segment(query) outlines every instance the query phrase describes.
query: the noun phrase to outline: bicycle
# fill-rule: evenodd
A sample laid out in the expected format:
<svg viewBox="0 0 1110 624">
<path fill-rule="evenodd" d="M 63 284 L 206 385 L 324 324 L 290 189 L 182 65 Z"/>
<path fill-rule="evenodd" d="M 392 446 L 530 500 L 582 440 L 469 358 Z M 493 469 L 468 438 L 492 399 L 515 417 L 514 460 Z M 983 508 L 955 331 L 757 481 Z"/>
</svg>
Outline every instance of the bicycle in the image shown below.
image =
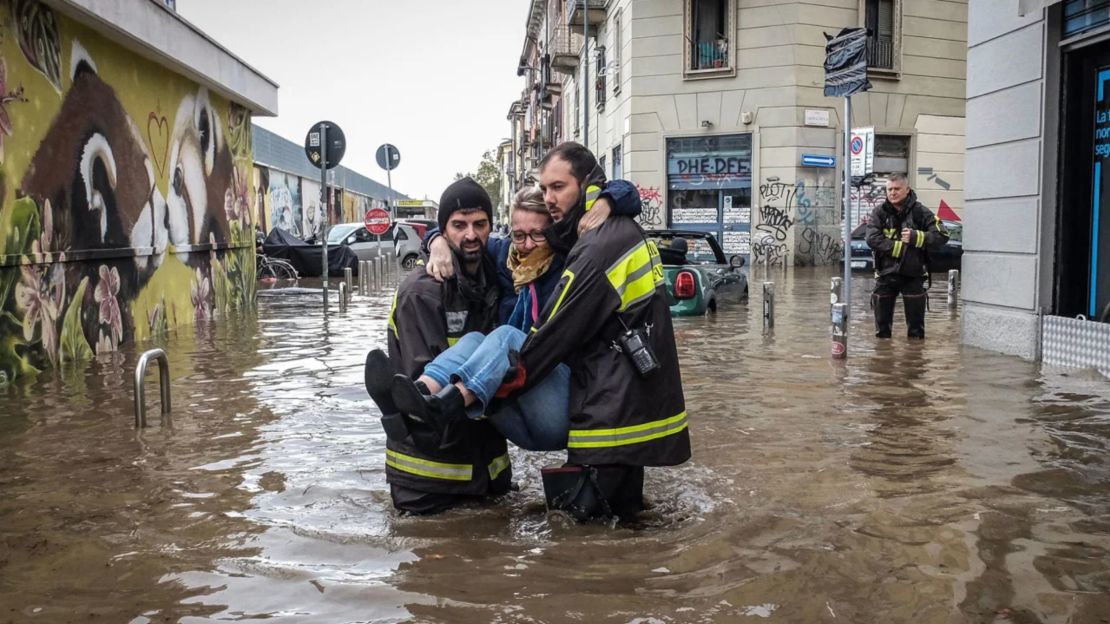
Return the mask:
<svg viewBox="0 0 1110 624">
<path fill-rule="evenodd" d="M 256 267 L 257 279 L 280 279 L 295 280 L 299 278 L 297 270 L 287 261 L 269 257 L 264 254 L 256 254 Z"/>
</svg>

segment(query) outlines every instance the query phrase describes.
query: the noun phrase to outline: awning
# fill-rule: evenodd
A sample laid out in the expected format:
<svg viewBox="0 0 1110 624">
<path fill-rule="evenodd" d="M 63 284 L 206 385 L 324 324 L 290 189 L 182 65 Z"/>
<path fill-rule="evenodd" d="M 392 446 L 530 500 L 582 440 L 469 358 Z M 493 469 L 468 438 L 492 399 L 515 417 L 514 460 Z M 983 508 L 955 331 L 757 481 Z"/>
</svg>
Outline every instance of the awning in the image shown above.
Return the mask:
<svg viewBox="0 0 1110 624">
<path fill-rule="evenodd" d="M 1033 12 L 1039 11 L 1061 1 L 1062 0 L 1019 0 L 1018 7 L 1018 16 L 1024 16 Z"/>
</svg>

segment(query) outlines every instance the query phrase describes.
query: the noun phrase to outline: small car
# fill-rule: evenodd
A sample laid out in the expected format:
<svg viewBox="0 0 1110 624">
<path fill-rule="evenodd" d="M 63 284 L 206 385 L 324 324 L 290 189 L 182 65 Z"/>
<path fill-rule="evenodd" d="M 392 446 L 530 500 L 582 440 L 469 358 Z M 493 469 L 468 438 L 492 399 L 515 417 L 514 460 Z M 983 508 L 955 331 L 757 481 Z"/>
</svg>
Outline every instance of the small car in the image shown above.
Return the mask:
<svg viewBox="0 0 1110 624">
<path fill-rule="evenodd" d="M 957 221 L 942 220 L 942 224 L 949 234 L 949 241 L 944 247 L 937 251 L 929 253 L 929 272 L 946 272 L 952 269 L 960 269 L 963 250 L 962 245 L 962 223 Z M 865 239 L 866 233 L 866 224 L 860 224 L 853 231 L 851 241 L 851 252 L 850 265 L 853 271 L 874 271 L 874 259 L 870 248 Z"/>
<path fill-rule="evenodd" d="M 369 233 L 362 222 L 336 224 L 328 231 L 328 245 L 345 245 L 350 247 L 361 260 L 372 260 L 379 255 L 389 256 L 391 246 L 403 268 L 410 269 L 415 266 L 419 256 L 421 239 L 412 225 L 401 222 L 394 223 L 387 232 L 381 235 L 381 244 L 379 249 L 378 237 Z"/>
<path fill-rule="evenodd" d="M 663 266 L 672 316 L 692 316 L 715 312 L 722 303 L 743 298 L 748 292 L 747 275 L 741 270 L 747 259 L 742 255 L 733 255 L 727 259 L 715 236 L 710 233 L 684 230 L 660 229 L 645 232 L 658 248 Z"/>
</svg>

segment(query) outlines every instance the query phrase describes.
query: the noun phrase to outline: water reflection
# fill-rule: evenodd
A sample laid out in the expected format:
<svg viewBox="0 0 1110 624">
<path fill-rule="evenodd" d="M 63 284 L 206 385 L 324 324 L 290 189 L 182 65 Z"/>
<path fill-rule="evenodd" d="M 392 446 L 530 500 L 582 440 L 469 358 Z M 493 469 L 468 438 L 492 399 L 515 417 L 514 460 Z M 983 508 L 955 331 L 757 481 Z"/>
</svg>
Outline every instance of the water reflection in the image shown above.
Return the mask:
<svg viewBox="0 0 1110 624">
<path fill-rule="evenodd" d="M 432 519 L 400 517 L 391 510 L 382 467 L 384 436 L 360 385 L 365 351 L 382 345 L 390 297 L 357 298 L 346 313 L 320 314 L 318 290 L 262 290 L 257 315 L 176 331 L 158 342 L 171 355 L 173 422 L 134 431 L 130 377 L 137 354 L 128 352 L 0 389 L 0 621 L 206 621 L 212 619 L 310 621 L 528 622 L 532 621 L 723 622 L 762 617 L 792 622 L 851 621 L 936 622 L 1000 620 L 1096 622 L 1110 612 L 1110 478 L 1110 392 L 1102 379 L 1058 372 L 958 345 L 959 318 L 941 307 L 942 285 L 935 289 L 925 343 L 873 340 L 866 279 L 856 281 L 848 361 L 829 360 L 828 271 L 803 270 L 766 276 L 777 283 L 775 332 L 763 333 L 759 296 L 709 317 L 676 321 L 696 459 L 683 467 L 648 471 L 647 493 L 654 505 L 638 522 L 624 526 L 578 525 L 544 512 L 538 471 L 563 455 L 513 453 L 520 491 Z M 147 396 L 156 411 L 153 370 Z"/>
</svg>

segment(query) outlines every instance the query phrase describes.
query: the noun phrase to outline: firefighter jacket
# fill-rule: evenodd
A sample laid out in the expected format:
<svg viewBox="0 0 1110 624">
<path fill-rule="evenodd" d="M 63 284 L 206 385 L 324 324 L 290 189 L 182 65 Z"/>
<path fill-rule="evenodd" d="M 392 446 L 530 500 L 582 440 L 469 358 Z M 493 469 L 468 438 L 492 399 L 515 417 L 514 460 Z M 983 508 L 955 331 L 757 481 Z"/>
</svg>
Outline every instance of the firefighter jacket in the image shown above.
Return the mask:
<svg viewBox="0 0 1110 624">
<path fill-rule="evenodd" d="M 484 260 L 478 278 L 467 277 L 455 259 L 455 277 L 440 283 L 422 270 L 413 271 L 398 288 L 389 317 L 387 337 L 390 362 L 396 372 L 417 378 L 430 361 L 470 331 L 488 332 L 495 326 L 499 293 L 492 264 Z M 449 428 L 440 449 L 431 454 L 417 449 L 410 438 L 403 440 L 387 439 L 386 462 L 387 482 L 424 492 L 463 495 L 499 494 L 508 491 L 511 481 L 511 468 L 506 441 L 487 421 L 467 419 Z"/>
<path fill-rule="evenodd" d="M 566 267 L 538 322 L 522 348 L 517 374 L 524 374 L 524 389 L 540 380 L 560 362 L 571 368 L 568 455 L 570 463 L 651 466 L 677 465 L 689 459 L 691 452 L 680 372 L 659 254 L 654 244 L 647 241 L 639 225 L 629 217 L 611 216 L 603 225 L 580 236 L 568 255 Z M 661 367 L 642 378 L 627 355 L 615 347 L 625 327 L 645 329 L 648 343 Z"/>
<path fill-rule="evenodd" d="M 916 194 L 911 190 L 903 204 L 904 209 L 900 212 L 888 200 L 873 210 L 866 227 L 866 239 L 875 256 L 875 270 L 877 276 L 892 274 L 920 277 L 927 275 L 928 250 L 938 250 L 948 242 L 948 235 L 939 218 L 917 200 Z M 905 227 L 912 230 L 909 244 L 903 243 L 901 233 Z"/>
</svg>

